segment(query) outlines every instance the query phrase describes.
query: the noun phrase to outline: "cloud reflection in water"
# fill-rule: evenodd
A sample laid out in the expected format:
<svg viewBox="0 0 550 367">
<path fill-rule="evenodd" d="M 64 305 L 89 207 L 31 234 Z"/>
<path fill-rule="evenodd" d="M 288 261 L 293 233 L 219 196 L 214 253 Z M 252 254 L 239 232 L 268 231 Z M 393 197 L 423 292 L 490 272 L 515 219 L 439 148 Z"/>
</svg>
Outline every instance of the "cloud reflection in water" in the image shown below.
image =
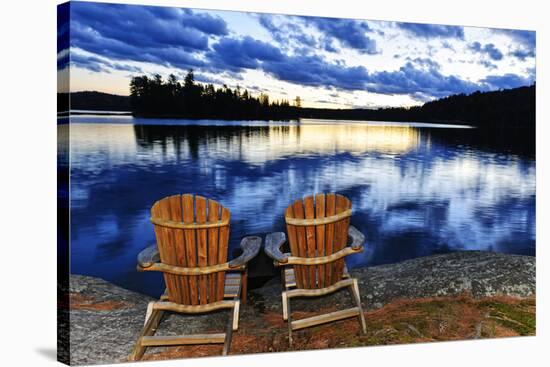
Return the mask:
<svg viewBox="0 0 550 367">
<path fill-rule="evenodd" d="M 243 234 L 284 230 L 283 210 L 292 200 L 309 193 L 335 191 L 350 197 L 354 207 L 352 222 L 367 235 L 368 244 L 366 253 L 350 257 L 348 264 L 354 266 L 387 263 L 434 253 L 475 249 L 535 255 L 535 162 L 532 156 L 492 147 L 472 138 L 480 133 L 474 129 L 437 129 L 352 123 L 321 124 L 313 122 L 302 124 L 240 123 L 207 125 L 204 121 L 197 125 L 174 126 L 91 123 L 71 124 L 71 148 L 72 240 L 73 272 L 100 276 L 129 288 L 156 294 L 160 279 L 154 275 L 135 275 L 135 257 L 141 248 L 154 241 L 153 229 L 148 221 L 150 207 L 155 200 L 173 193 L 194 192 L 219 200 L 232 210 L 231 244 L 234 248 Z M 106 117 L 100 117 L 97 122 L 113 122 Z"/>
</svg>

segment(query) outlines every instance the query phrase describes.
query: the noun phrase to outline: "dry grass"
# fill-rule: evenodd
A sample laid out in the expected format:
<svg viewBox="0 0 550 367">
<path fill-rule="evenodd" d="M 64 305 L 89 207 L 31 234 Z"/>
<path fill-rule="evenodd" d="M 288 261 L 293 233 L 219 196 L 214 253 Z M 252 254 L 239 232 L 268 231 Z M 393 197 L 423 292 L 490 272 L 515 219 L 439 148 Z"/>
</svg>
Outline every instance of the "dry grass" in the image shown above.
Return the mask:
<svg viewBox="0 0 550 367">
<path fill-rule="evenodd" d="M 294 343 L 291 349 L 288 344 L 288 328 L 280 313 L 270 312 L 258 315 L 257 324 L 269 325 L 269 330 L 254 327 L 254 320 L 249 320 L 246 325 L 233 334 L 231 354 L 243 354 L 295 350 L 304 350 L 359 346 L 380 345 L 502 337 L 526 335 L 535 335 L 535 314 L 536 306 L 534 298 L 520 299 L 509 297 L 496 297 L 477 300 L 465 294 L 460 296 L 417 299 L 404 299 L 396 300 L 377 310 L 366 312 L 367 334 L 362 336 L 357 318 L 349 319 L 294 332 Z M 221 355 L 222 345 L 191 346 L 171 347 L 161 352 L 146 355 L 144 359 L 166 359 Z M 292 313 L 295 319 L 312 316 L 319 313 L 297 311 Z M 333 306 L 319 311 L 324 312 L 335 311 Z"/>
<path fill-rule="evenodd" d="M 109 311 L 122 308 L 128 307 L 129 305 L 123 302 L 119 301 L 95 301 L 93 297 L 86 296 L 78 294 L 70 294 L 70 309 L 77 309 L 97 311 Z"/>
</svg>

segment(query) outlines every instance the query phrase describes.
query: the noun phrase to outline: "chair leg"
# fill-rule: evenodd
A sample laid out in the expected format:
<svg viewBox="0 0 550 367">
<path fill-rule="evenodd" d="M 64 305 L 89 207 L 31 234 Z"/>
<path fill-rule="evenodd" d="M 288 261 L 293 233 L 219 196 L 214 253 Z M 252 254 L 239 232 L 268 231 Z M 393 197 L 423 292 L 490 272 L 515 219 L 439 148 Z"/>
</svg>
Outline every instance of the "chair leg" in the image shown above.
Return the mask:
<svg viewBox="0 0 550 367">
<path fill-rule="evenodd" d="M 236 307 L 234 307 L 234 308 L 230 310 L 229 315 L 228 323 L 227 323 L 225 339 L 223 349 L 222 355 L 226 356 L 229 352 L 232 337 L 233 325 L 234 316 Z M 237 311 L 238 313 L 238 308 Z"/>
<path fill-rule="evenodd" d="M 155 302 L 151 302 L 148 307 L 145 324 L 135 345 L 132 353 L 129 358 L 130 361 L 135 361 L 140 360 L 145 352 L 146 347 L 141 344 L 142 337 L 147 336 L 151 336 L 155 333 L 160 322 L 162 318 L 164 312 L 160 310 L 156 310 L 152 307 Z"/>
<path fill-rule="evenodd" d="M 155 304 L 155 301 L 150 301 L 152 302 L 149 302 L 147 307 L 146 314 L 144 322 L 144 326 L 146 325 L 152 313 L 154 304 Z"/>
<path fill-rule="evenodd" d="M 283 315 L 283 320 L 288 320 L 288 316 L 287 301 L 288 300 L 286 292 L 282 292 L 282 297 Z"/>
<path fill-rule="evenodd" d="M 237 299 L 233 308 L 233 313 L 232 330 L 234 331 L 238 330 L 239 316 L 240 305 L 240 301 Z"/>
<path fill-rule="evenodd" d="M 244 306 L 245 305 L 247 300 L 248 272 L 248 268 L 246 268 L 241 277 L 242 282 L 241 283 L 241 302 Z"/>
<path fill-rule="evenodd" d="M 292 348 L 293 341 L 292 336 L 292 322 L 291 315 L 290 302 L 290 298 L 286 297 L 286 293 L 284 298 L 286 306 L 287 318 L 288 328 L 289 346 Z"/>
<path fill-rule="evenodd" d="M 366 334 L 366 323 L 361 303 L 359 289 L 357 279 L 353 279 L 353 283 L 350 287 L 351 293 L 353 298 L 359 310 L 359 316 L 358 314 L 359 321 L 361 325 L 363 335 L 364 334 Z"/>
</svg>

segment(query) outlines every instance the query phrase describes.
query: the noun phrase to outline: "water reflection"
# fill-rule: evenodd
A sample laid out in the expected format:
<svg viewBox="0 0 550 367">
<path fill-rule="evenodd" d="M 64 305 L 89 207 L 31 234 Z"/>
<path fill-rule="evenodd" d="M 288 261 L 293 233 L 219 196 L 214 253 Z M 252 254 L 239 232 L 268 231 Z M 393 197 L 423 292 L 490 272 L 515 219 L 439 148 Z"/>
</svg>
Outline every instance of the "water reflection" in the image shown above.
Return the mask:
<svg viewBox="0 0 550 367">
<path fill-rule="evenodd" d="M 102 277 L 129 288 L 156 294 L 160 288 L 160 277 L 135 273 L 135 254 L 154 239 L 153 229 L 148 222 L 148 210 L 156 199 L 178 192 L 195 192 L 218 200 L 232 210 L 231 246 L 236 247 L 242 235 L 284 229 L 282 213 L 290 201 L 311 192 L 336 191 L 350 197 L 354 206 L 353 223 L 368 236 L 368 247 L 365 253 L 351 257 L 348 265 L 381 264 L 436 253 L 471 249 L 535 255 L 535 156 L 515 151 L 514 146 L 523 143 L 517 139 L 509 146 L 497 146 L 480 137 L 481 132 L 474 129 L 435 129 L 406 126 L 380 126 L 365 124 L 249 124 L 172 126 L 117 124 L 71 124 L 72 271 Z"/>
</svg>

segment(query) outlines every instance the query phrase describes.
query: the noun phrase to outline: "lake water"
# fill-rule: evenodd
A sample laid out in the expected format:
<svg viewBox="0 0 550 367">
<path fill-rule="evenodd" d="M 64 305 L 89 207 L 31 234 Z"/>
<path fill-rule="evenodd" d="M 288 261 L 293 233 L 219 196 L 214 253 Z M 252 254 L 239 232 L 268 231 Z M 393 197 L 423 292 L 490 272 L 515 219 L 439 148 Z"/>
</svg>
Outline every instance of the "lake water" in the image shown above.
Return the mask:
<svg viewBox="0 0 550 367">
<path fill-rule="evenodd" d="M 241 236 L 284 230 L 283 211 L 290 202 L 307 194 L 322 192 L 338 192 L 350 198 L 353 204 L 352 224 L 364 233 L 367 239 L 366 252 L 346 258 L 349 268 L 396 262 L 426 255 L 463 250 L 484 250 L 506 253 L 535 255 L 535 175 L 534 134 L 517 132 L 509 134 L 482 131 L 459 126 L 446 127 L 441 125 L 305 120 L 293 122 L 176 120 L 135 119 L 129 116 L 71 116 L 70 132 L 71 193 L 71 272 L 101 277 L 129 289 L 157 296 L 162 290 L 162 276 L 158 274 L 136 272 L 136 256 L 141 249 L 154 242 L 153 228 L 149 221 L 149 209 L 156 200 L 175 193 L 195 193 L 218 200 L 231 210 L 231 247 L 237 249 Z"/>
</svg>

